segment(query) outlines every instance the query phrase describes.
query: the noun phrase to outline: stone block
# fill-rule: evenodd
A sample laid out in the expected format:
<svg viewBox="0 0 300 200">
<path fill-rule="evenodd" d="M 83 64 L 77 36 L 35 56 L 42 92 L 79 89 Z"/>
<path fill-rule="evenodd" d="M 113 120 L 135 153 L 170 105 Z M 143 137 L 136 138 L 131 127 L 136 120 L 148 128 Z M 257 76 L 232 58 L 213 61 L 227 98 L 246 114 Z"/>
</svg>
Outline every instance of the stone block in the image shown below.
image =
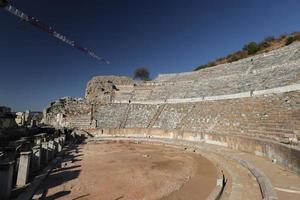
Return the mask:
<svg viewBox="0 0 300 200">
<path fill-rule="evenodd" d="M 22 187 L 26 185 L 28 181 L 30 170 L 30 164 L 32 152 L 30 151 L 26 151 L 28 152 L 21 152 L 20 155 L 18 171 L 17 178 L 17 186 Z"/>
</svg>

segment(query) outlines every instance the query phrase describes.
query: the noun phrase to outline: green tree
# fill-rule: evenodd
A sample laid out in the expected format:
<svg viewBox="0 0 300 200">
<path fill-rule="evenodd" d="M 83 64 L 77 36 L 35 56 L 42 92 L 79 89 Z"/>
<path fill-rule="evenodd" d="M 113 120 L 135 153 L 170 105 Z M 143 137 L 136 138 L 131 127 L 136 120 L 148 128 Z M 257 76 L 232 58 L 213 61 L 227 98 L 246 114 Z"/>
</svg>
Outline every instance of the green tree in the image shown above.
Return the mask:
<svg viewBox="0 0 300 200">
<path fill-rule="evenodd" d="M 255 42 L 251 42 L 247 44 L 246 44 L 243 49 L 243 50 L 247 51 L 249 55 L 255 54 L 259 49 L 259 45 Z"/>
<path fill-rule="evenodd" d="M 294 42 L 295 40 L 296 42 L 296 37 L 295 36 L 291 36 L 287 38 L 285 45 L 288 45 Z"/>
<path fill-rule="evenodd" d="M 144 67 L 142 67 L 135 69 L 135 70 L 133 75 L 134 79 L 138 79 L 143 80 L 145 81 L 150 79 L 150 73 L 148 69 Z"/>
</svg>

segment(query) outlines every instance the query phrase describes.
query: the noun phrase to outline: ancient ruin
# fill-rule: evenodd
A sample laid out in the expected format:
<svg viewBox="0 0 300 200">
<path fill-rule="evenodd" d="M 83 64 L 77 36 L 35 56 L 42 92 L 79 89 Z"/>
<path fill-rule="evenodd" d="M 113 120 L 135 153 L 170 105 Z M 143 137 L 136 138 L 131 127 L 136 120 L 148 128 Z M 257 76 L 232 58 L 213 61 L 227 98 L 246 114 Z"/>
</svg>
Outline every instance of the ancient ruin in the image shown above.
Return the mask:
<svg viewBox="0 0 300 200">
<path fill-rule="evenodd" d="M 24 123 L 27 114 L 18 113 L 17 122 L 22 125 L 16 128 L 15 117 L 8 108 L 2 107 L 0 111 L 0 123 L 6 143 L 2 145 L 0 176 L 1 185 L 6 185 L 0 189 L 1 199 L 7 200 L 12 196 L 17 199 L 40 199 L 43 195 L 50 198 L 60 194 L 62 199 L 75 199 L 79 197 L 85 199 L 245 199 L 300 199 L 300 193 L 300 56 L 300 43 L 296 42 L 288 46 L 234 62 L 203 69 L 198 71 L 173 74 L 162 74 L 150 81 L 135 81 L 127 77 L 109 76 L 96 76 L 87 83 L 85 97 L 77 98 L 65 97 L 51 103 L 43 110 L 43 120 L 39 123 Z M 13 140 L 5 132 L 10 126 L 21 132 L 25 124 L 31 128 L 23 132 L 26 137 Z M 49 177 L 37 178 L 40 173 L 45 166 L 44 171 Z M 24 188 L 19 195 L 13 190 Z M 77 145 L 84 137 L 85 144 Z M 68 138 L 68 145 L 63 146 Z M 47 165 L 52 159 L 52 165 Z"/>
<path fill-rule="evenodd" d="M 151 81 L 143 81 L 137 82 L 125 77 L 107 76 L 94 77 L 87 85 L 85 98 L 64 98 L 50 104 L 44 111 L 44 117 L 45 123 L 58 127 L 76 128 L 87 132 L 92 135 L 91 141 L 124 140 L 151 143 L 167 144 L 184 148 L 194 151 L 198 151 L 225 172 L 231 183 L 226 190 L 224 199 L 246 199 L 249 193 L 246 189 L 247 182 L 246 173 L 253 178 L 261 191 L 261 199 L 299 199 L 300 191 L 300 156 L 299 146 L 300 134 L 299 113 L 300 105 L 300 43 L 296 42 L 291 45 L 266 53 L 254 56 L 234 62 L 220 65 L 193 72 L 174 74 L 162 74 Z M 238 165 L 246 171 L 240 172 L 235 171 Z M 279 172 L 282 168 L 288 170 L 285 175 Z M 285 192 L 292 188 L 299 188 L 293 192 Z M 243 187 L 234 187 L 240 183 Z"/>
</svg>

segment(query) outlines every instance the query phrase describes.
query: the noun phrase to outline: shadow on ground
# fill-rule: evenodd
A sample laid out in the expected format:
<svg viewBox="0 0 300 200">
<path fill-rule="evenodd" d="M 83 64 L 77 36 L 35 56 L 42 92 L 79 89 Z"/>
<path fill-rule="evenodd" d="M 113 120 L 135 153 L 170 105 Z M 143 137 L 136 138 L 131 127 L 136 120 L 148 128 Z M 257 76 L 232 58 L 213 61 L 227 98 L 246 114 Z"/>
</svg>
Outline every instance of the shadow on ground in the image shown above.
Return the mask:
<svg viewBox="0 0 300 200">
<path fill-rule="evenodd" d="M 44 200 L 54 200 L 68 195 L 72 192 L 69 190 L 65 190 L 64 186 L 62 190 L 50 195 L 48 195 L 49 188 L 50 189 L 59 186 L 63 186 L 65 183 L 71 180 L 78 178 L 81 171 L 80 169 L 81 165 L 79 164 L 75 164 L 74 166 L 74 163 L 80 162 L 83 155 L 81 150 L 82 148 L 80 143 L 76 144 L 70 144 L 70 145 L 65 152 L 63 156 L 62 162 L 57 165 L 51 172 L 45 181 L 40 186 L 36 195 L 40 196 L 41 197 L 37 199 Z M 78 197 L 73 200 L 75 200 L 83 198 L 89 195 L 90 194 L 86 194 Z"/>
</svg>

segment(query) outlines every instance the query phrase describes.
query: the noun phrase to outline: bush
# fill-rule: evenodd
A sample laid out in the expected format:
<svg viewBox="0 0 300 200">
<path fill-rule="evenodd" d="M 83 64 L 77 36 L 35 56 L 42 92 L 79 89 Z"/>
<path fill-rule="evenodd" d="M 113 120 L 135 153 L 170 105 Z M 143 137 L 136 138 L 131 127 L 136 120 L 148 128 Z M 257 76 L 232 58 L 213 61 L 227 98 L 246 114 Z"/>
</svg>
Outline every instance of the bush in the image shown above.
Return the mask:
<svg viewBox="0 0 300 200">
<path fill-rule="evenodd" d="M 262 42 L 258 44 L 259 48 L 259 50 L 262 50 L 267 48 L 270 47 L 272 42 L 275 41 L 275 38 L 271 36 L 267 37 L 262 41 Z"/>
<path fill-rule="evenodd" d="M 300 34 L 298 35 L 296 35 L 295 38 L 296 41 L 300 41 Z"/>
<path fill-rule="evenodd" d="M 291 44 L 295 41 L 300 41 L 300 32 L 292 32 L 294 33 L 286 34 L 281 34 L 279 38 L 275 38 L 271 36 L 265 38 L 262 42 L 258 43 L 255 42 L 251 42 L 245 45 L 242 50 L 232 53 L 225 57 L 217 59 L 213 62 L 199 66 L 195 69 L 195 71 L 201 69 L 209 67 L 228 62 L 233 62 L 250 56 L 257 53 L 259 51 L 264 50 L 265 52 L 270 50 L 279 48 L 283 46 L 284 44 L 287 45 Z M 270 47 L 275 47 L 273 48 L 268 48 Z"/>
<path fill-rule="evenodd" d="M 246 44 L 243 49 L 243 50 L 247 51 L 249 55 L 255 54 L 259 49 L 259 45 L 255 42 L 251 42 L 247 44 Z"/>
<path fill-rule="evenodd" d="M 236 55 L 234 54 L 229 57 L 229 62 L 233 62 L 239 60 L 240 58 Z"/>
<path fill-rule="evenodd" d="M 296 41 L 296 37 L 292 36 L 291 36 L 287 38 L 285 45 L 289 45 L 295 41 Z"/>
<path fill-rule="evenodd" d="M 211 67 L 216 65 L 216 62 L 209 62 L 208 64 L 204 64 L 199 66 L 194 69 L 194 71 L 195 71 L 206 68 Z"/>
<path fill-rule="evenodd" d="M 260 50 L 265 49 L 271 46 L 270 42 L 262 41 L 264 42 L 259 43 L 258 45 Z"/>
</svg>

